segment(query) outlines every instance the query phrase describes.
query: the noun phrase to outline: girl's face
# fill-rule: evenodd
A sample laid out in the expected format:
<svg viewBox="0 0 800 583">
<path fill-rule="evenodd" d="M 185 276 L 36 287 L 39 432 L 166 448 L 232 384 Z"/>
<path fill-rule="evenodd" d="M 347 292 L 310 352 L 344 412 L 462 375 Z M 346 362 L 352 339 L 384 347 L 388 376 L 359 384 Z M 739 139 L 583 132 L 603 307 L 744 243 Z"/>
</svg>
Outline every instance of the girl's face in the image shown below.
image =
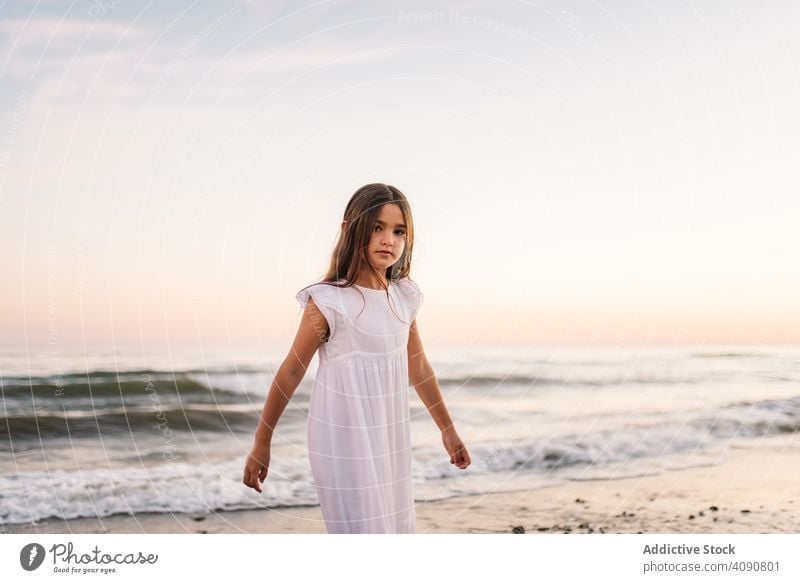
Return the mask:
<svg viewBox="0 0 800 583">
<path fill-rule="evenodd" d="M 406 239 L 406 226 L 403 221 L 403 215 L 399 205 L 388 203 L 382 206 L 376 222 L 372 227 L 371 237 L 367 249 L 367 256 L 372 266 L 378 270 L 385 270 L 397 262 L 404 251 Z"/>
</svg>

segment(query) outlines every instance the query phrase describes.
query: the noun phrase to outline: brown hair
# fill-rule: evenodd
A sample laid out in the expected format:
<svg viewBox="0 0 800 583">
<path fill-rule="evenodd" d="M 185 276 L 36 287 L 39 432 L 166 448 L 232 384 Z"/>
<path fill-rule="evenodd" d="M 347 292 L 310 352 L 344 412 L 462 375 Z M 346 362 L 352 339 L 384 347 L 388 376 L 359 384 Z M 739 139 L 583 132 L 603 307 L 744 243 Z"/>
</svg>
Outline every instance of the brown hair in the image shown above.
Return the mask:
<svg viewBox="0 0 800 583">
<path fill-rule="evenodd" d="M 381 183 L 372 183 L 361 187 L 352 195 L 346 207 L 343 219 L 348 221 L 345 230 L 340 236 L 333 251 L 328 269 L 322 281 L 329 282 L 344 279 L 344 288 L 353 285 L 362 269 L 373 269 L 367 258 L 366 251 L 374 227 L 383 205 L 389 203 L 396 204 L 401 210 L 406 228 L 406 239 L 403 253 L 397 262 L 388 268 L 384 275 L 388 281 L 396 281 L 409 275 L 413 248 L 414 232 L 412 216 L 409 203 L 405 195 L 396 187 Z"/>
</svg>

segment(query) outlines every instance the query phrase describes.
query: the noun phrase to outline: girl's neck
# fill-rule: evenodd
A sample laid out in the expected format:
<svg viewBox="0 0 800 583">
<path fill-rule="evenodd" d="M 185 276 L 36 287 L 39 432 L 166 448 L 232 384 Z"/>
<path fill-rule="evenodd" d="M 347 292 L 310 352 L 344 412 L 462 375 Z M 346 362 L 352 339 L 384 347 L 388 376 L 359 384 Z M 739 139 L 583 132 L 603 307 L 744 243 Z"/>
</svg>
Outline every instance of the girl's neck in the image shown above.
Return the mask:
<svg viewBox="0 0 800 583">
<path fill-rule="evenodd" d="M 376 276 L 372 275 L 358 277 L 354 284 L 359 286 L 364 287 L 375 289 L 384 289 L 388 287 L 388 283 L 385 278 L 381 279 Z"/>
</svg>

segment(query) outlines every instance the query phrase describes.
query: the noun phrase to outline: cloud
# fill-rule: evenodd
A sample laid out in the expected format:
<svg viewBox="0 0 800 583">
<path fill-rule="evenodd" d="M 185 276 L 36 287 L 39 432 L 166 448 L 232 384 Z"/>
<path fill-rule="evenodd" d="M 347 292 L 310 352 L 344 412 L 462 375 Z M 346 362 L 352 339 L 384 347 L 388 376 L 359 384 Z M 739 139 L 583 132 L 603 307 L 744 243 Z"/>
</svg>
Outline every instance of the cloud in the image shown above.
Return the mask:
<svg viewBox="0 0 800 583">
<path fill-rule="evenodd" d="M 200 102 L 216 102 L 226 96 L 239 99 L 262 94 L 265 80 L 271 81 L 278 76 L 289 78 L 318 67 L 363 65 L 391 58 L 391 51 L 366 51 L 358 39 L 343 43 L 336 37 L 307 39 L 287 42 L 285 46 L 264 46 L 259 49 L 220 49 L 213 39 L 204 37 L 198 40 L 194 29 L 191 43 L 184 38 L 166 41 L 147 31 L 115 23 L 40 18 L 27 20 L 16 19 L 0 22 L 0 37 L 8 53 L 6 75 L 26 80 L 33 78 L 31 106 L 50 107 L 53 103 L 80 102 L 88 98 L 95 107 L 99 103 L 117 104 L 121 100 L 138 107 L 162 107 L 171 103 L 180 103 L 194 90 L 192 98 Z"/>
<path fill-rule="evenodd" d="M 2 53 L 6 58 L 15 57 L 12 53 L 34 49 L 57 51 L 77 50 L 83 43 L 115 43 L 121 39 L 132 42 L 140 42 L 149 35 L 145 30 L 125 24 L 109 22 L 98 23 L 93 21 L 76 19 L 62 19 L 47 17 L 0 20 L 0 38 L 2 38 Z"/>
</svg>

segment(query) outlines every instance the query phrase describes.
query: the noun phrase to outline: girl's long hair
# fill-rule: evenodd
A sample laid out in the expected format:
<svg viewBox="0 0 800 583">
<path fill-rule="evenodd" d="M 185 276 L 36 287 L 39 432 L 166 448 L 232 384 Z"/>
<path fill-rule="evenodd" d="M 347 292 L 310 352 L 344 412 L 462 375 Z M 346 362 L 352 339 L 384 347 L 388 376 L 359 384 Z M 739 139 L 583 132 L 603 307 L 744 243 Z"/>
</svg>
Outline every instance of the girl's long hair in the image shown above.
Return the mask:
<svg viewBox="0 0 800 583">
<path fill-rule="evenodd" d="M 383 205 L 389 203 L 396 204 L 400 208 L 406 228 L 406 238 L 404 250 L 398 261 L 387 269 L 384 275 L 387 281 L 394 282 L 409 276 L 413 249 L 414 233 L 413 220 L 409 202 L 405 195 L 396 187 L 381 183 L 372 183 L 361 187 L 351 197 L 346 207 L 343 219 L 348 221 L 344 231 L 339 237 L 333 251 L 328 269 L 322 281 L 327 282 L 343 281 L 340 287 L 348 287 L 354 284 L 363 269 L 374 270 L 367 258 L 367 246 Z"/>
</svg>

